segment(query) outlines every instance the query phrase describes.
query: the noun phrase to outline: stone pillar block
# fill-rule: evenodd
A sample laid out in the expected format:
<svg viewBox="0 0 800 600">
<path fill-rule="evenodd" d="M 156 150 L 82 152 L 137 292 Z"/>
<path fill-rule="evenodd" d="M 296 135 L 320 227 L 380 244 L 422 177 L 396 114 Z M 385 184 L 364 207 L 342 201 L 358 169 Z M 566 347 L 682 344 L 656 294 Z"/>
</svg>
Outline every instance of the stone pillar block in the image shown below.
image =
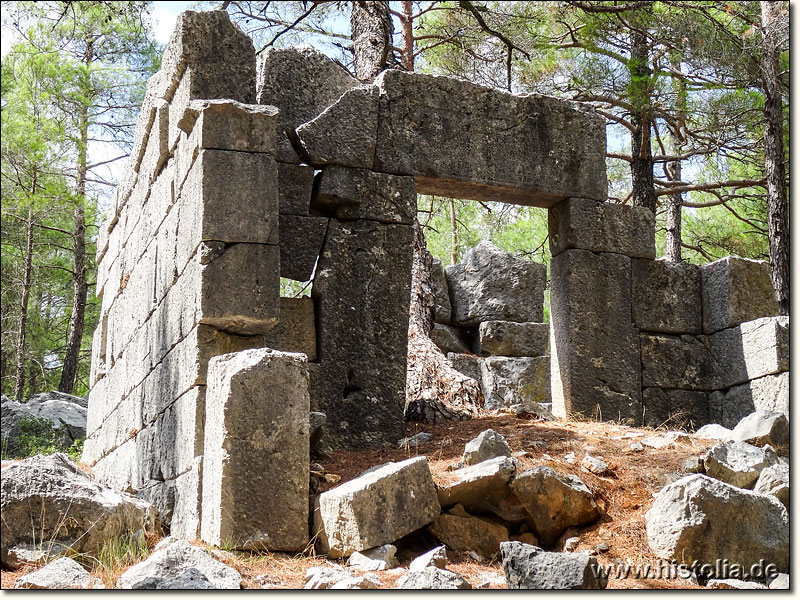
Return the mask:
<svg viewBox="0 0 800 600">
<path fill-rule="evenodd" d="M 325 217 L 280 214 L 279 218 L 280 238 L 280 273 L 281 277 L 305 282 L 310 280 L 324 241 L 328 228 L 329 219 Z"/>
<path fill-rule="evenodd" d="M 642 422 L 641 392 L 641 371 L 638 330 L 632 325 L 631 288 L 631 258 L 622 255 L 605 253 L 596 254 L 585 250 L 566 250 L 551 260 L 551 381 L 554 414 L 563 417 L 578 413 L 588 418 L 600 416 L 604 419 L 630 419 L 635 425 Z"/>
<path fill-rule="evenodd" d="M 302 551 L 308 542 L 309 414 L 308 377 L 305 356 L 262 349 L 251 350 L 215 357 L 210 361 L 206 404 L 201 537 L 210 544 L 247 550 Z"/>
<path fill-rule="evenodd" d="M 309 360 L 317 360 L 317 350 L 314 302 L 312 298 L 308 297 L 291 298 L 281 297 L 280 304 L 279 323 L 265 336 L 264 343 L 266 347 L 285 352 L 299 352 L 305 354 Z"/>
<path fill-rule="evenodd" d="M 635 258 L 632 262 L 633 270 L 633 316 L 635 325 L 642 331 L 677 334 L 702 334 L 702 307 L 700 277 L 700 270 L 698 266 L 686 263 L 675 263 Z"/>
<path fill-rule="evenodd" d="M 279 215 L 287 215 L 308 216 L 314 184 L 314 167 L 307 165 L 299 165 L 277 162 L 279 191 Z"/>
<path fill-rule="evenodd" d="M 630 257 L 655 258 L 655 222 L 653 213 L 647 208 L 611 204 L 583 198 L 570 198 L 552 207 L 548 215 L 549 242 L 551 253 L 553 257 L 568 249 L 576 249 L 623 254 Z"/>
<path fill-rule="evenodd" d="M 518 323 L 510 321 L 487 321 L 480 324 L 474 349 L 476 354 L 513 357 L 537 357 L 546 355 L 549 336 L 549 324 L 529 322 L 525 323 Z"/>
<path fill-rule="evenodd" d="M 484 407 L 488 410 L 520 403 L 527 404 L 534 402 L 541 403 L 550 403 L 550 358 L 545 356 L 533 357 L 520 357 L 512 358 L 496 356 L 492 356 L 484 359 L 481 364 L 482 388 L 485 400 Z"/>
<path fill-rule="evenodd" d="M 277 107 L 253 104 L 244 104 L 228 99 L 194 100 L 187 107 L 176 126 L 193 138 L 198 148 L 274 154 L 276 150 L 276 135 L 278 112 Z"/>
<path fill-rule="evenodd" d="M 766 262 L 728 256 L 701 267 L 703 316 L 704 333 L 711 333 L 762 317 L 778 315 L 778 307 L 771 281 L 769 264 Z"/>
</svg>

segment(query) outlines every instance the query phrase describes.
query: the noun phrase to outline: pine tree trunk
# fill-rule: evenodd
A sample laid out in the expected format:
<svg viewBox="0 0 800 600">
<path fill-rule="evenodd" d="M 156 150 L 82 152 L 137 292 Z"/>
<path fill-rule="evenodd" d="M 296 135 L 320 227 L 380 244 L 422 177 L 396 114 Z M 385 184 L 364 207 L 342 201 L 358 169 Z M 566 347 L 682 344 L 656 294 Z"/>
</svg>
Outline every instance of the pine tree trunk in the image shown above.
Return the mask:
<svg viewBox="0 0 800 600">
<path fill-rule="evenodd" d="M 354 65 L 357 79 L 366 82 L 370 82 L 382 71 L 393 65 L 392 41 L 393 27 L 388 1 L 373 1 L 359 0 L 351 3 L 352 8 L 351 17 L 351 34 L 353 42 Z"/>
<path fill-rule="evenodd" d="M 413 24 L 413 2 L 410 0 L 403 0 L 402 5 L 402 16 L 401 21 L 402 27 L 403 51 L 401 59 L 401 63 L 404 69 L 408 71 L 414 71 L 414 47 Z"/>
<path fill-rule="evenodd" d="M 653 173 L 653 160 L 650 139 L 651 128 L 650 105 L 649 76 L 650 76 L 648 43 L 644 21 L 646 10 L 642 9 L 638 18 L 634 20 L 634 26 L 631 32 L 631 62 L 630 66 L 631 84 L 631 101 L 634 111 L 630 118 L 634 130 L 631 135 L 631 152 L 632 196 L 634 205 L 647 207 L 655 213 L 657 200 L 655 192 Z M 641 27 L 636 23 L 642 23 Z"/>
<path fill-rule="evenodd" d="M 26 248 L 24 262 L 23 287 L 20 308 L 20 314 L 17 333 L 14 398 L 15 402 L 22 402 L 24 393 L 25 377 L 26 338 L 27 330 L 28 308 L 32 279 L 33 233 L 34 228 L 32 207 L 28 213 L 28 217 L 26 225 Z M 35 193 L 35 182 L 34 184 L 34 195 Z"/>
<path fill-rule="evenodd" d="M 789 315 L 789 244 L 788 211 L 784 157 L 783 128 L 783 111 L 779 77 L 779 65 L 778 28 L 780 8 L 780 2 L 769 1 L 761 3 L 762 23 L 764 34 L 764 54 L 762 70 L 765 99 L 765 129 L 764 136 L 765 158 L 765 172 L 767 183 L 768 228 L 770 260 L 773 285 L 781 314 Z"/>
<path fill-rule="evenodd" d="M 682 257 L 682 194 L 671 194 L 666 197 L 667 201 L 666 208 L 666 229 L 665 254 L 668 261 L 675 262 L 680 262 Z M 683 148 L 683 133 L 682 128 L 685 122 L 687 93 L 685 81 L 679 78 L 674 82 L 674 89 L 676 96 L 675 106 L 677 118 L 677 129 L 671 132 L 672 142 L 670 146 L 671 153 L 676 156 L 680 156 Z M 668 163 L 667 168 L 670 180 L 676 182 L 681 181 L 682 171 L 682 161 L 679 159 Z M 674 56 L 672 62 L 673 69 L 680 71 L 681 65 L 680 57 Z"/>
</svg>

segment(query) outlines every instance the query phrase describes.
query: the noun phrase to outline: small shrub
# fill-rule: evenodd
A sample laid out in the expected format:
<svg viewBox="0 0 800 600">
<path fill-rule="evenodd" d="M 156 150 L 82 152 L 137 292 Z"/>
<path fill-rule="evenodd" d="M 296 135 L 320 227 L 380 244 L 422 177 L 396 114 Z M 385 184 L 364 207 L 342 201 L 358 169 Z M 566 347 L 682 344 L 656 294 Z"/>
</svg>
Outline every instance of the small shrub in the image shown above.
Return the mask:
<svg viewBox="0 0 800 600">
<path fill-rule="evenodd" d="M 66 452 L 75 462 L 79 462 L 82 450 L 83 440 L 72 441 L 64 429 L 55 426 L 50 419 L 31 416 L 26 416 L 21 418 L 17 425 L 19 433 L 13 441 L 10 436 L 3 440 L 2 459 L 17 458 L 26 458 L 39 454 L 48 455 L 58 452 Z"/>
</svg>

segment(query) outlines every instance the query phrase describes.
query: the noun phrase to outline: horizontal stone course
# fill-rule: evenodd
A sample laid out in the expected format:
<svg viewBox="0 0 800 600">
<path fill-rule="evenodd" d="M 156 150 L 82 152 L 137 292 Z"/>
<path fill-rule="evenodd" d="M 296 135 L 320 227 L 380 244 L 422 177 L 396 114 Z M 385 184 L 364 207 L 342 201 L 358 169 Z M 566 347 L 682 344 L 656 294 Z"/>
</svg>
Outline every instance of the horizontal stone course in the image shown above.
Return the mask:
<svg viewBox="0 0 800 600">
<path fill-rule="evenodd" d="M 546 356 L 549 336 L 549 323 L 520 323 L 509 321 L 486 321 L 480 324 L 473 349 L 478 354 L 501 356 L 522 357 Z"/>
</svg>

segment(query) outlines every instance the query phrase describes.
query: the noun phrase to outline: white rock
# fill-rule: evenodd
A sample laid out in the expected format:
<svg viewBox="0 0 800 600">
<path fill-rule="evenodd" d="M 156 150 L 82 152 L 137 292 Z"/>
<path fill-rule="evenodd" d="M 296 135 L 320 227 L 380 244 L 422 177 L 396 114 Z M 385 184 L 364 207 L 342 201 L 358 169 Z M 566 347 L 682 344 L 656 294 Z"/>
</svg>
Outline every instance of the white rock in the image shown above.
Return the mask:
<svg viewBox="0 0 800 600">
<path fill-rule="evenodd" d="M 395 556 L 397 548 L 391 544 L 387 544 L 361 552 L 354 552 L 348 559 L 348 566 L 357 570 L 364 571 L 370 571 L 387 570 L 395 567 L 399 564 Z"/>
<path fill-rule="evenodd" d="M 770 446 L 759 448 L 743 442 L 731 441 L 727 442 L 720 442 L 708 451 L 703 460 L 706 473 L 712 477 L 744 489 L 752 489 L 764 469 L 778 462 L 778 457 Z"/>
<path fill-rule="evenodd" d="M 608 471 L 609 467 L 602 459 L 586 454 L 581 463 L 582 468 L 597 475 L 603 475 Z"/>
<path fill-rule="evenodd" d="M 409 570 L 413 572 L 417 571 L 421 571 L 429 567 L 436 567 L 442 569 L 444 569 L 448 562 L 446 550 L 445 546 L 442 545 L 437 547 L 422 555 L 414 559 L 409 566 Z"/>
<path fill-rule="evenodd" d="M 767 444 L 774 446 L 784 446 L 789 444 L 789 423 L 787 417 L 782 413 L 778 412 L 756 411 L 745 417 L 737 424 L 732 433 L 732 439 L 758 446 L 763 446 Z"/>
<path fill-rule="evenodd" d="M 702 426 L 696 431 L 694 435 L 699 438 L 724 441 L 732 440 L 733 431 L 719 424 L 713 423 Z"/>
<path fill-rule="evenodd" d="M 511 456 L 512 452 L 504 436 L 491 429 L 487 429 L 472 440 L 467 443 L 464 450 L 462 462 L 467 466 L 473 465 L 494 458 Z"/>
<path fill-rule="evenodd" d="M 52 562 L 40 569 L 18 579 L 15 585 L 15 589 L 104 589 L 102 582 L 98 579 L 92 576 L 79 564 L 71 558 L 63 557 Z"/>
<path fill-rule="evenodd" d="M 728 589 L 755 590 L 768 589 L 766 585 L 751 581 L 746 581 L 735 579 L 709 579 L 706 588 L 713 589 Z"/>
</svg>

